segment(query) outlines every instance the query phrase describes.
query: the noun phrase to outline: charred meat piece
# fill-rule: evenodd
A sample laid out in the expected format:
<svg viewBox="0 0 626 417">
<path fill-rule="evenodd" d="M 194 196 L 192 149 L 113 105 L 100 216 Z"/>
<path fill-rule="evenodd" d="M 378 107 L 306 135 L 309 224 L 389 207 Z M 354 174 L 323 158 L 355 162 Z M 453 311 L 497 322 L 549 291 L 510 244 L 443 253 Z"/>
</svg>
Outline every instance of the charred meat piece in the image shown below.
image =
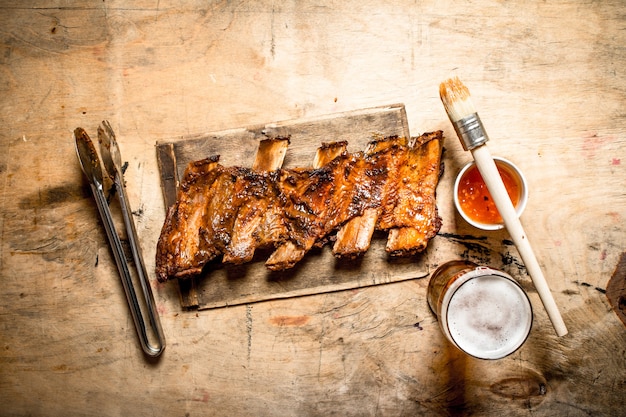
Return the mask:
<svg viewBox="0 0 626 417">
<path fill-rule="evenodd" d="M 289 142 L 289 138 L 274 138 L 262 140 L 259 145 L 252 170 L 245 172 L 244 178 L 239 179 L 240 186 L 238 199 L 240 206 L 231 232 L 230 241 L 224 252 L 222 261 L 225 263 L 240 264 L 251 261 L 257 248 L 270 246 L 275 242 L 282 240 L 287 235 L 286 226 L 283 220 L 281 206 L 278 198 L 279 194 L 276 184 L 277 169 L 281 168 Z"/>
<path fill-rule="evenodd" d="M 338 165 L 343 165 L 338 161 L 346 159 L 347 142 L 324 143 L 317 150 L 313 164 L 315 169 L 310 173 L 306 170 L 296 170 L 291 174 L 285 173 L 281 187 L 283 191 L 287 191 L 283 201 L 284 205 L 285 222 L 290 233 L 290 238 L 280 244 L 265 263 L 266 267 L 271 270 L 283 270 L 293 267 L 306 253 L 315 244 L 320 244 L 320 236 L 323 240 L 327 233 L 319 228 L 331 227 L 325 219 L 330 217 L 327 204 L 339 201 L 333 195 L 337 189 L 336 184 L 333 184 L 337 174 Z M 329 191 L 328 186 L 332 186 L 332 191 Z M 295 178 L 299 174 L 301 178 Z"/>
<path fill-rule="evenodd" d="M 182 278 L 200 273 L 204 264 L 218 255 L 218 249 L 213 245 L 208 245 L 206 240 L 200 239 L 205 227 L 207 207 L 211 201 L 211 188 L 215 180 L 220 174 L 222 169 L 218 163 L 219 157 L 213 157 L 190 163 L 186 170 L 178 192 L 176 204 L 169 208 L 157 247 L 156 257 L 157 261 L 156 272 L 159 280 L 175 277 Z"/>
<path fill-rule="evenodd" d="M 221 216 L 219 228 L 223 233 L 228 232 L 228 243 L 223 250 L 223 263 L 239 264 L 251 261 L 257 248 L 269 245 L 286 234 L 286 231 L 280 216 L 272 216 L 276 212 L 275 208 L 279 205 L 278 196 L 279 194 L 273 178 L 275 173 L 249 171 L 241 171 L 235 182 L 235 197 L 231 199 L 224 195 L 220 195 L 218 199 L 229 204 L 229 208 L 231 213 L 236 213 L 231 224 L 231 217 Z M 237 205 L 233 210 L 230 205 Z M 218 244 L 223 240 L 217 239 Z"/>
<path fill-rule="evenodd" d="M 441 226 L 441 219 L 438 214 L 436 203 L 436 189 L 441 171 L 441 158 L 442 144 L 440 132 L 434 132 L 417 138 L 416 143 L 410 148 L 406 162 L 400 169 L 399 174 L 401 181 L 398 193 L 398 198 L 393 212 L 394 228 L 390 230 L 386 248 L 387 252 L 394 256 L 404 256 L 414 254 L 424 250 L 429 240 L 437 234 Z"/>
<path fill-rule="evenodd" d="M 389 205 L 393 206 L 393 191 L 396 187 L 398 163 L 402 163 L 402 157 L 397 158 L 397 154 L 407 153 L 405 147 L 407 142 L 405 138 L 391 137 L 372 141 L 368 146 L 363 157 L 361 157 L 350 173 L 346 175 L 345 180 L 352 188 L 350 219 L 338 230 L 333 250 L 334 255 L 343 258 L 354 258 L 366 252 L 369 248 L 372 236 L 384 207 Z"/>
<path fill-rule="evenodd" d="M 381 206 L 381 212 L 376 225 L 377 230 L 388 230 L 396 225 L 397 220 L 394 215 L 394 211 L 402 184 L 405 179 L 400 176 L 401 169 L 406 163 L 409 151 L 405 138 L 400 138 L 400 140 L 387 144 L 388 148 L 385 153 L 379 152 L 386 158 L 383 165 L 387 171 L 388 180 L 384 182 L 383 199 Z"/>
</svg>

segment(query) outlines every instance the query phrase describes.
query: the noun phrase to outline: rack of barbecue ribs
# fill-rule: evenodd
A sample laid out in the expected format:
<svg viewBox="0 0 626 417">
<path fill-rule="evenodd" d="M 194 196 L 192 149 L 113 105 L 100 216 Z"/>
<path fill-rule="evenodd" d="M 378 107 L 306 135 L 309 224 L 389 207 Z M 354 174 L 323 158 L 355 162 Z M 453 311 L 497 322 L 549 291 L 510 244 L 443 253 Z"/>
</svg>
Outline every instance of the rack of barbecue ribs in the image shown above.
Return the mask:
<svg viewBox="0 0 626 417">
<path fill-rule="evenodd" d="M 156 273 L 159 281 L 198 275 L 207 263 L 219 257 L 225 264 L 241 264 L 251 261 L 257 249 L 274 250 L 264 264 L 273 271 L 291 269 L 311 248 L 331 244 L 333 253 L 337 258 L 354 258 L 366 253 L 375 230 L 388 232 L 386 251 L 391 256 L 408 256 L 423 251 L 442 226 L 437 210 L 435 191 L 441 174 L 442 132 L 436 131 L 413 138 L 391 137 L 372 140 L 363 152 L 348 153 L 346 142 L 323 143 L 318 149 L 311 168 L 280 169 L 289 141 L 288 137 L 260 141 L 255 162 L 251 168 L 221 166 L 217 155 L 189 163 L 179 186 L 176 201 L 169 209 L 157 244 L 156 259 Z"/>
</svg>

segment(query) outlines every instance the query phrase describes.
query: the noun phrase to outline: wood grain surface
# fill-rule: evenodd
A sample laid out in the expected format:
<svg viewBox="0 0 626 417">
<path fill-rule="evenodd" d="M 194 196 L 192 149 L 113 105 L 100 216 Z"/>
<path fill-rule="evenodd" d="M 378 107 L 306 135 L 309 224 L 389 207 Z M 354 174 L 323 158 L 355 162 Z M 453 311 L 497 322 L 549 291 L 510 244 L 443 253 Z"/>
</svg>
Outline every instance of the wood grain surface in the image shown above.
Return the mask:
<svg viewBox="0 0 626 417">
<path fill-rule="evenodd" d="M 212 2 L 190 1 L 47 1 L 0 2 L 0 415 L 5 416 L 439 416 L 464 415 L 539 416 L 617 416 L 626 408 L 626 328 L 612 302 L 624 294 L 614 293 L 626 246 L 626 113 L 626 19 L 623 2 L 424 1 Z M 428 277 L 350 290 L 200 311 L 181 309 L 177 286 L 152 282 L 168 345 L 158 361 L 148 361 L 140 350 L 121 285 L 92 196 L 78 164 L 71 133 L 78 125 L 92 133 L 104 118 L 112 123 L 127 167 L 125 179 L 147 267 L 153 271 L 156 242 L 165 216 L 156 148 L 157 142 L 212 132 L 394 104 L 403 102 L 411 135 L 441 129 L 445 133 L 444 172 L 437 194 L 443 229 L 428 247 L 425 265 L 430 271 L 447 260 L 462 258 L 497 267 L 514 276 L 528 292 L 535 311 L 530 338 L 520 350 L 505 359 L 491 362 L 465 357 L 445 341 L 425 300 Z M 491 152 L 515 162 L 526 174 L 531 193 L 522 220 L 570 333 L 562 338 L 556 337 L 518 254 L 505 231 L 485 232 L 471 228 L 454 211 L 451 192 L 455 174 L 470 158 L 458 142 L 438 96 L 438 83 L 455 74 L 468 86 L 490 137 Z"/>
</svg>

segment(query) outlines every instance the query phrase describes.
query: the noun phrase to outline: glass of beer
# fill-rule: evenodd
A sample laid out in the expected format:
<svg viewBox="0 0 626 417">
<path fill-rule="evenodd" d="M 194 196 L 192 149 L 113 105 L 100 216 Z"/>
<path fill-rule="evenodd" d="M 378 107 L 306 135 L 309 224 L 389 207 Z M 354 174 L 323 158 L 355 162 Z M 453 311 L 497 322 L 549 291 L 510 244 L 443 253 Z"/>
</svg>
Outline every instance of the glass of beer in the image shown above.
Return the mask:
<svg viewBox="0 0 626 417">
<path fill-rule="evenodd" d="M 516 351 L 525 341 L 529 335 L 533 319 L 532 308 L 527 295 L 518 283 L 506 273 L 484 266 L 480 266 L 468 261 L 450 261 L 440 266 L 432 275 L 429 283 L 427 298 L 430 307 L 437 317 L 443 333 L 450 342 L 465 353 L 480 359 L 500 359 Z"/>
</svg>

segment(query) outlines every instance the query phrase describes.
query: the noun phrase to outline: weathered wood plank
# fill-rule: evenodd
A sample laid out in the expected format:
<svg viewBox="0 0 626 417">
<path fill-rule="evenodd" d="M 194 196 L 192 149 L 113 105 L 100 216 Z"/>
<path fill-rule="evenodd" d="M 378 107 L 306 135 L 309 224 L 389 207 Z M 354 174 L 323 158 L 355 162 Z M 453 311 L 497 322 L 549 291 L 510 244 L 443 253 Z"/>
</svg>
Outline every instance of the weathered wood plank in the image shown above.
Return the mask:
<svg viewBox="0 0 626 417">
<path fill-rule="evenodd" d="M 317 294 L 425 277 L 429 273 L 423 254 L 405 259 L 390 259 L 385 250 L 386 234 L 374 237 L 370 250 L 363 258 L 353 261 L 336 259 L 328 247 L 311 251 L 295 268 L 280 272 L 269 271 L 263 264 L 269 254 L 265 250 L 256 255 L 253 262 L 241 266 L 223 265 L 218 262 L 209 263 L 201 277 L 178 281 L 180 286 L 183 307 L 213 308 L 306 295 Z M 175 194 L 172 172 L 177 172 L 177 178 L 181 178 L 189 162 L 213 155 L 220 155 L 221 164 L 231 163 L 243 166 L 252 166 L 260 140 L 265 138 L 290 137 L 290 143 L 285 156 L 284 167 L 302 167 L 311 166 L 316 150 L 323 142 L 346 141 L 350 151 L 363 150 L 374 137 L 396 136 L 410 137 L 404 105 L 393 105 L 322 116 L 307 120 L 292 120 L 247 128 L 237 129 L 157 143 L 162 183 L 166 208 L 170 205 L 169 196 Z"/>
<path fill-rule="evenodd" d="M 615 270 L 606 286 L 606 294 L 613 309 L 623 323 L 626 325 L 626 251 L 621 256 Z"/>
</svg>

